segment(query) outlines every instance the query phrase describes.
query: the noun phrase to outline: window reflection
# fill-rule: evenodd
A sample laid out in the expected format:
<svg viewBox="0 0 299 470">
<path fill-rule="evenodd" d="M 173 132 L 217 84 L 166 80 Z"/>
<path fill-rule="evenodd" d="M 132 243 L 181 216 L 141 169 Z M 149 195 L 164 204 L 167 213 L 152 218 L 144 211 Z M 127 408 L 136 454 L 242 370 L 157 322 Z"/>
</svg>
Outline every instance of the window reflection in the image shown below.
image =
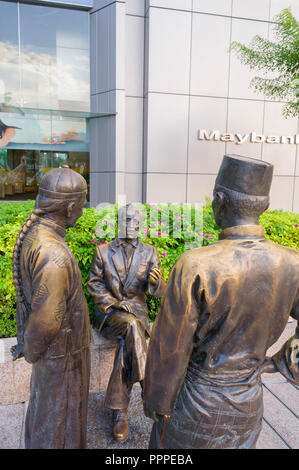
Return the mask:
<svg viewBox="0 0 299 470">
<path fill-rule="evenodd" d="M 89 111 L 89 35 L 88 12 L 82 11 L 27 4 L 18 4 L 4 1 L 0 1 L 0 102 L 23 107 L 85 111 Z M 18 13 L 20 26 L 18 31 Z"/>
<path fill-rule="evenodd" d="M 19 94 L 20 86 L 19 49 L 18 44 L 18 7 L 17 3 L 12 3 L 5 1 L 1 1 L 0 4 L 0 103 L 12 104 L 13 105 L 18 104 L 20 98 Z"/>
<path fill-rule="evenodd" d="M 67 165 L 72 169 L 82 175 L 85 179 L 89 188 L 89 152 L 75 152 L 27 150 L 0 149 L 0 199 L 13 200 L 35 199 L 41 180 L 46 172 L 52 169 Z M 90 199 L 88 194 L 87 200 Z"/>
</svg>

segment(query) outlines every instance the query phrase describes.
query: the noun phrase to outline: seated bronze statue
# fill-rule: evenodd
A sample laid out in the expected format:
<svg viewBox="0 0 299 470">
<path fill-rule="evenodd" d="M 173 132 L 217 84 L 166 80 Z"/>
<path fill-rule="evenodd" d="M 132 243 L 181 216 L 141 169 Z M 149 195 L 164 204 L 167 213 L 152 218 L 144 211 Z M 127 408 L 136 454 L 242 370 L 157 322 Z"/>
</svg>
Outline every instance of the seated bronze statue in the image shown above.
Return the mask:
<svg viewBox="0 0 299 470">
<path fill-rule="evenodd" d="M 147 291 L 152 295 L 158 297 L 163 295 L 165 284 L 162 274 L 159 258 L 155 247 L 139 242 L 138 235 L 143 215 L 141 211 L 130 204 L 120 209 L 118 217 L 118 223 L 119 233 L 117 238 L 111 242 L 97 246 L 88 284 L 88 288 L 93 298 L 95 305 L 105 314 L 103 332 L 107 338 L 118 338 L 118 346 L 115 356 L 113 368 L 108 385 L 105 401 L 105 407 L 113 410 L 113 436 L 116 441 L 123 441 L 129 436 L 127 413 L 133 383 L 140 382 L 142 388 L 143 384 L 147 349 L 147 339 L 150 334 L 150 328 L 145 295 Z"/>
<path fill-rule="evenodd" d="M 278 340 L 286 325 L 290 315 L 299 322 L 299 251 L 265 240 L 263 227 L 258 225 L 260 215 L 268 208 L 273 166 L 263 161 L 232 155 L 225 155 L 215 183 L 213 205 L 216 223 L 222 228 L 218 243 L 185 252 L 176 262 L 171 272 L 159 313 L 155 321 L 149 346 L 144 385 L 144 413 L 155 420 L 151 433 L 150 448 L 184 449 L 229 448 L 254 448 L 261 430 L 263 413 L 261 373 L 279 371 L 294 384 L 299 385 L 299 325 L 296 332 L 272 358 L 266 358 L 266 351 Z"/>
<path fill-rule="evenodd" d="M 30 388 L 30 396 L 25 425 L 25 448 L 30 449 L 57 449 L 68 448 L 78 449 L 86 447 L 87 411 L 90 368 L 90 325 L 88 307 L 83 293 L 81 273 L 74 257 L 65 243 L 65 229 L 72 226 L 82 214 L 82 210 L 86 201 L 87 186 L 83 177 L 68 168 L 58 168 L 47 172 L 41 182 L 34 210 L 22 227 L 14 249 L 13 264 L 14 283 L 17 294 L 17 310 L 18 344 L 11 349 L 14 359 L 24 356 L 27 362 L 32 363 L 32 374 Z"/>
</svg>

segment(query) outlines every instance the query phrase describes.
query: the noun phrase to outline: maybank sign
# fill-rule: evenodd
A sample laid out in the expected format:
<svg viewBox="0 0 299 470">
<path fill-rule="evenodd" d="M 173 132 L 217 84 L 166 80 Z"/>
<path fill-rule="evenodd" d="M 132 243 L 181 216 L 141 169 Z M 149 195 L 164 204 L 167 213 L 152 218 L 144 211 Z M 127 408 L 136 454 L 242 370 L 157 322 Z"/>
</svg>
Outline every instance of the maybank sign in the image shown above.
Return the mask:
<svg viewBox="0 0 299 470">
<path fill-rule="evenodd" d="M 258 134 L 255 132 L 251 132 L 247 134 L 235 133 L 222 133 L 218 130 L 213 130 L 209 132 L 203 128 L 198 131 L 198 140 L 216 141 L 223 142 L 231 142 L 240 145 L 246 142 L 253 143 L 283 144 L 299 144 L 299 134 L 290 136 L 267 135 Z"/>
</svg>

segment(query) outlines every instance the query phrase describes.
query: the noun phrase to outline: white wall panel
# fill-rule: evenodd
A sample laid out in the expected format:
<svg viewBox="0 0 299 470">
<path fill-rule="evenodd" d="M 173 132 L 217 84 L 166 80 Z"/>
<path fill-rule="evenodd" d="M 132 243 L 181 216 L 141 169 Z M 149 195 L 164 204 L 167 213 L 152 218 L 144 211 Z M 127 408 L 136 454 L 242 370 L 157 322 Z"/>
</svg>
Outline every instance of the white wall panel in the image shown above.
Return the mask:
<svg viewBox="0 0 299 470">
<path fill-rule="evenodd" d="M 125 75 L 125 82 L 126 94 L 130 96 L 143 96 L 143 89 L 144 51 L 144 19 L 139 17 L 131 16 L 126 15 L 126 34 Z"/>
<path fill-rule="evenodd" d="M 195 94 L 215 96 L 227 96 L 228 88 L 229 56 L 231 19 L 219 16 L 199 14 L 193 14 L 192 37 L 192 51 L 191 74 L 191 94 Z"/>
<path fill-rule="evenodd" d="M 126 0 L 126 12 L 127 14 L 138 15 L 144 16 L 145 12 L 145 1 L 143 0 Z"/>
<path fill-rule="evenodd" d="M 213 190 L 215 182 L 216 175 L 188 175 L 188 183 L 187 198 L 187 202 L 192 203 L 205 203 L 206 197 L 213 198 Z"/>
<path fill-rule="evenodd" d="M 291 118 L 285 119 L 282 114 L 282 110 L 283 104 L 276 102 L 265 102 L 264 133 L 267 136 L 295 136 L 297 132 L 298 118 Z M 274 165 L 274 174 L 287 175 L 294 175 L 296 155 L 296 144 L 264 144 L 262 156 L 263 160 L 270 162 Z"/>
<path fill-rule="evenodd" d="M 150 7 L 158 7 L 172 9 L 177 9 L 186 10 L 190 11 L 192 8 L 192 0 L 147 0 L 147 8 Z"/>
<path fill-rule="evenodd" d="M 125 170 L 128 172 L 142 172 L 142 162 L 143 140 L 143 98 L 136 98 L 126 97 L 125 131 Z"/>
<path fill-rule="evenodd" d="M 268 22 L 269 16 L 270 0 L 233 0 L 233 4 L 232 15 L 235 16 L 247 18 L 263 20 Z"/>
<path fill-rule="evenodd" d="M 231 14 L 231 10 L 232 0 L 193 0 L 193 11 L 199 12 L 203 12 L 221 15 L 229 15 Z"/>
<path fill-rule="evenodd" d="M 169 93 L 189 93 L 190 46 L 191 40 L 191 13 L 173 10 L 150 8 L 149 25 L 150 30 L 149 41 L 149 76 L 148 87 L 149 91 L 155 91 Z"/>
<path fill-rule="evenodd" d="M 298 21 L 299 17 L 299 4 L 298 0 L 271 0 L 270 14 L 270 18 L 271 22 L 273 20 L 273 16 L 278 14 L 284 9 L 290 7 L 293 14 L 297 19 Z"/>
<path fill-rule="evenodd" d="M 251 79 L 254 76 L 259 74 L 250 70 L 249 67 L 241 63 L 236 53 L 236 52 L 231 51 L 230 74 L 229 97 L 238 98 L 263 99 L 263 95 L 256 93 L 249 87 Z M 249 45 L 254 36 L 258 34 L 267 39 L 268 29 L 268 24 L 265 22 L 244 20 L 238 19 L 232 19 L 232 36 L 231 40 L 241 42 L 242 44 Z"/>
<path fill-rule="evenodd" d="M 191 97 L 190 102 L 190 118 L 189 141 L 188 172 L 193 173 L 216 173 L 225 152 L 225 142 L 200 140 L 198 138 L 198 133 L 199 129 L 206 129 L 209 135 L 214 130 L 219 130 L 221 133 L 226 131 L 227 104 L 227 100 L 222 98 Z"/>
<path fill-rule="evenodd" d="M 152 93 L 148 95 L 148 125 L 147 148 L 147 172 L 157 172 L 180 173 L 186 172 L 188 131 L 188 96 L 178 95 L 168 95 Z"/>
<path fill-rule="evenodd" d="M 134 173 L 135 174 L 130 173 L 126 173 L 125 176 L 125 191 L 126 199 L 127 203 L 132 202 L 142 202 L 142 174 Z"/>
<path fill-rule="evenodd" d="M 264 144 L 263 147 L 262 159 L 274 165 L 274 175 L 280 175 L 293 176 L 295 171 L 296 147 L 295 145 L 285 144 Z"/>
<path fill-rule="evenodd" d="M 235 134 L 236 133 L 241 134 L 242 137 L 253 132 L 257 134 L 263 134 L 263 121 L 264 103 L 260 101 L 244 100 L 229 100 L 228 107 L 228 123 L 227 128 L 228 132 Z M 232 143 L 227 143 L 226 149 L 227 153 L 233 153 L 254 158 L 261 159 L 262 144 L 258 143 L 250 143 L 250 134 L 245 142 L 239 145 Z"/>
<path fill-rule="evenodd" d="M 294 177 L 280 176 L 274 176 L 272 182 L 270 193 L 270 209 L 281 209 L 287 211 L 292 210 L 293 197 L 294 183 Z"/>
<path fill-rule="evenodd" d="M 166 202 L 185 202 L 186 198 L 186 174 L 156 174 L 148 173 L 147 176 L 147 202 L 159 203 Z"/>
<path fill-rule="evenodd" d="M 295 188 L 293 206 L 293 211 L 298 214 L 299 214 L 299 177 L 295 177 Z"/>
</svg>

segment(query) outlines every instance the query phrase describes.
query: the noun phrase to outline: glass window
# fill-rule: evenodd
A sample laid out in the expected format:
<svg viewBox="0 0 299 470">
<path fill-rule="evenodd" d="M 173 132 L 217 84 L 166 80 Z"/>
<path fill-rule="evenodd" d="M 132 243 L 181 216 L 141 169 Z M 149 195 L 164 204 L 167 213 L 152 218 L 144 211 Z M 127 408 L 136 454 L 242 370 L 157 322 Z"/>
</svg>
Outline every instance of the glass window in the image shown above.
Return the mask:
<svg viewBox="0 0 299 470">
<path fill-rule="evenodd" d="M 88 111 L 90 96 L 89 63 L 89 24 L 88 12 L 84 11 L 25 4 L 20 4 L 21 67 L 21 84 L 23 103 L 24 107 L 52 109 L 63 109 Z"/>
<path fill-rule="evenodd" d="M 12 105 L 19 105 L 20 78 L 19 59 L 18 23 L 18 7 L 17 3 L 12 3 L 5 1 L 0 1 L 0 103 Z"/>
<path fill-rule="evenodd" d="M 46 151 L 18 149 L 0 149 L 0 200 L 16 200 L 35 199 L 40 182 L 47 171 L 66 165 L 81 174 L 85 179 L 89 189 L 89 152 L 83 152 Z M 89 200 L 89 193 L 86 198 Z"/>
</svg>

